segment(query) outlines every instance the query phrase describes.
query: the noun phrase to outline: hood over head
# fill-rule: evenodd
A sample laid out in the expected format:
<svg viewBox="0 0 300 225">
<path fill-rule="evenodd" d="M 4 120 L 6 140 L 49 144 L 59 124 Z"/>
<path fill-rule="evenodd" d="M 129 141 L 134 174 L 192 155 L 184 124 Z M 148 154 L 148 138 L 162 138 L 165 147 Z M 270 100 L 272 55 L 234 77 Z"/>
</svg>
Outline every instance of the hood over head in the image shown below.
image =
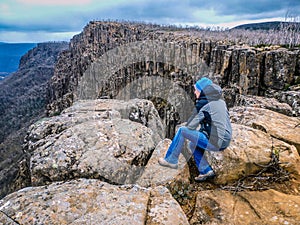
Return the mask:
<svg viewBox="0 0 300 225">
<path fill-rule="evenodd" d="M 213 83 L 209 85 L 208 85 L 202 90 L 201 95 L 203 91 L 203 93 L 209 102 L 210 101 L 217 100 L 221 98 L 222 98 L 222 90 L 220 86 Z"/>
</svg>

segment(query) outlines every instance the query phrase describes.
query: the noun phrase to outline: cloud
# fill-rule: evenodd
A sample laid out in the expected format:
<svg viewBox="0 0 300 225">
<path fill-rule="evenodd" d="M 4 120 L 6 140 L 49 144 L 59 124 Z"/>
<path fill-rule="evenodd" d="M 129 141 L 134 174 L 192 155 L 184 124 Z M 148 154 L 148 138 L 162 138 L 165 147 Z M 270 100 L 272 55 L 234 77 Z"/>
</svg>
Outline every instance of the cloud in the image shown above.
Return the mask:
<svg viewBox="0 0 300 225">
<path fill-rule="evenodd" d="M 229 0 L 225 1 L 213 0 L 132 0 L 116 0 L 112 1 L 100 0 L 1 0 L 0 7 L 0 31 L 21 32 L 34 32 L 55 33 L 76 32 L 82 30 L 87 23 L 94 20 L 113 20 L 140 21 L 161 24 L 202 25 L 217 26 L 227 24 L 239 23 L 239 21 L 252 21 L 280 19 L 283 20 L 287 12 L 294 13 L 293 15 L 300 15 L 300 0 Z"/>
<path fill-rule="evenodd" d="M 0 2 L 0 15 L 5 16 L 11 16 L 12 14 L 10 7 L 8 4 L 3 3 L 1 4 Z"/>
<path fill-rule="evenodd" d="M 130 1 L 121 3 L 112 7 L 108 10 L 103 10 L 99 8 L 90 14 L 96 18 L 102 18 L 119 19 L 140 21 L 151 22 L 161 24 L 172 24 L 180 21 L 184 23 L 196 19 L 192 17 L 193 12 L 193 8 L 189 7 L 187 3 L 188 1 L 169 0 L 165 1 L 153 0 L 151 1 L 147 0 L 135 2 Z"/>
<path fill-rule="evenodd" d="M 20 32 L 10 31 L 6 32 L 0 31 L 0 38 L 1 42 L 10 42 L 15 43 L 13 42 L 32 43 L 39 43 L 49 41 L 70 41 L 71 38 L 75 35 L 79 33 L 79 31 L 77 32 L 42 32 L 38 31 L 34 32 Z"/>
<path fill-rule="evenodd" d="M 38 5 L 80 5 L 87 4 L 91 3 L 91 0 L 18 0 L 16 1 L 23 4 Z"/>
<path fill-rule="evenodd" d="M 213 0 L 187 0 L 183 1 L 175 0 L 160 1 L 156 0 L 148 1 L 144 0 L 144 1 L 132 3 L 131 1 L 111 7 L 109 10 L 102 11 L 101 9 L 90 14 L 95 16 L 100 19 L 104 18 L 136 20 L 149 22 L 164 23 L 206 23 L 217 24 L 227 22 L 232 22 L 240 20 L 255 20 L 262 19 L 283 18 L 287 12 L 292 10 L 299 15 L 300 13 L 300 0 L 229 0 L 225 1 Z"/>
<path fill-rule="evenodd" d="M 278 16 L 284 17 L 284 14 L 288 11 L 293 11 L 298 14 L 300 14 L 300 0 L 230 0 L 226 1 L 212 0 L 208 1 L 200 0 L 189 0 L 191 7 L 199 8 L 212 9 L 216 12 L 217 15 L 221 16 L 234 15 L 237 19 L 241 16 L 245 18 L 247 17 L 252 18 L 262 18 L 266 16 L 269 17 L 280 17 Z"/>
</svg>

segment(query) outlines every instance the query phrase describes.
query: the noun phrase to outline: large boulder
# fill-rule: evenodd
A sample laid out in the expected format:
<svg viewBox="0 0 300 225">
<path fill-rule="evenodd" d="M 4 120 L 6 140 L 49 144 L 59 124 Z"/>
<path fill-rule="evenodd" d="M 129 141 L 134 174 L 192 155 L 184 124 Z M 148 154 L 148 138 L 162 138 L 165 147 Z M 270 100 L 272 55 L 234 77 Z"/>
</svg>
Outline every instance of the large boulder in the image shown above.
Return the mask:
<svg viewBox="0 0 300 225">
<path fill-rule="evenodd" d="M 178 204 L 169 193 L 168 189 L 162 187 L 158 187 L 154 189 L 148 189 L 142 188 L 136 185 L 127 185 L 121 186 L 113 185 L 94 179 L 79 179 L 63 183 L 59 182 L 46 186 L 26 188 L 11 194 L 0 200 L 0 221 L 6 224 L 47 224 L 51 225 L 78 224 L 145 224 L 149 225 L 154 224 L 189 224 L 185 215 Z"/>
<path fill-rule="evenodd" d="M 300 121 L 298 117 L 291 117 L 266 109 L 254 107 L 235 107 L 230 110 L 231 119 L 233 123 L 241 124 L 261 130 L 273 137 L 280 140 L 284 141 L 290 144 L 295 145 L 300 154 Z"/>
<path fill-rule="evenodd" d="M 233 137 L 230 146 L 222 152 L 206 152 L 208 160 L 217 174 L 215 182 L 219 184 L 224 184 L 236 181 L 243 177 L 257 173 L 270 163 L 272 160 L 272 151 L 278 158 L 281 167 L 297 177 L 300 175 L 300 158 L 296 149 L 294 146 L 274 138 L 262 131 L 242 125 L 236 124 L 232 124 L 233 130 Z"/>
<path fill-rule="evenodd" d="M 143 170 L 156 145 L 160 141 L 163 129 L 157 113 L 149 101 L 135 100 L 126 104 L 121 101 L 98 100 L 100 101 L 81 102 L 66 110 L 62 115 L 42 120 L 32 125 L 28 136 L 26 145 L 27 149 L 32 155 L 30 161 L 31 179 L 33 185 L 41 185 L 50 183 L 54 181 L 60 181 L 83 177 L 86 178 L 98 178 L 113 183 L 121 184 L 128 183 L 134 183 Z M 147 113 L 143 112 L 142 117 L 137 104 L 148 104 L 148 109 Z M 152 128 L 152 130 L 141 123 L 145 119 L 144 123 Z"/>
<path fill-rule="evenodd" d="M 300 174 L 300 168 L 299 164 L 300 160 L 297 148 L 299 152 L 300 141 L 298 133 L 300 133 L 299 118 L 291 117 L 264 108 L 258 107 L 239 106 L 230 109 L 231 118 L 233 130 L 233 136 L 229 147 L 225 150 L 221 152 L 207 152 L 206 155 L 213 168 L 218 173 L 215 182 L 219 184 L 224 184 L 233 182 L 250 175 L 254 175 L 270 164 L 276 159 L 281 168 L 290 173 L 291 177 L 299 178 Z"/>
<path fill-rule="evenodd" d="M 138 123 L 127 120 L 118 119 L 111 121 L 89 121 L 74 126 L 52 137 L 45 137 L 46 144 L 39 146 L 34 150 L 30 160 L 31 178 L 33 185 L 41 185 L 56 181 L 68 180 L 81 177 L 96 178 L 106 180 L 111 183 L 116 183 L 121 184 L 134 182 L 146 164 L 148 159 L 155 147 L 154 141 L 152 138 L 152 130 Z"/>
</svg>

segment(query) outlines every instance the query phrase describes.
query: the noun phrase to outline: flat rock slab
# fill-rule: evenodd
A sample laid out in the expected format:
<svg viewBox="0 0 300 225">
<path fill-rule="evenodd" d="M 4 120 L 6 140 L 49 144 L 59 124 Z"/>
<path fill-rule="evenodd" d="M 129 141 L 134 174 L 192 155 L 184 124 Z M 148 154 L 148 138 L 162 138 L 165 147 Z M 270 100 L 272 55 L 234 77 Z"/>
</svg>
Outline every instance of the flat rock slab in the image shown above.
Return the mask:
<svg viewBox="0 0 300 225">
<path fill-rule="evenodd" d="M 136 186 L 118 186 L 92 179 L 80 179 L 64 183 L 60 182 L 54 183 L 48 186 L 26 188 L 11 194 L 0 200 L 0 221 L 7 221 L 11 224 L 49 224 L 53 225 L 76 224 L 154 224 L 188 224 L 187 220 L 178 203 L 172 197 L 166 188 L 162 187 L 154 189 L 147 189 Z"/>
<path fill-rule="evenodd" d="M 272 111 L 267 109 L 252 107 L 235 107 L 230 110 L 231 119 L 233 123 L 241 124 L 255 128 L 261 130 L 278 139 L 286 142 L 290 144 L 295 145 L 300 154 L 300 121 L 299 117 L 290 117 L 277 112 Z"/>
<path fill-rule="evenodd" d="M 171 143 L 171 139 L 164 139 L 157 145 L 150 159 L 147 164 L 143 173 L 136 183 L 142 186 L 147 187 L 152 186 L 167 185 L 173 182 L 181 181 L 189 183 L 190 174 L 188 166 L 186 161 L 182 154 L 180 154 L 178 166 L 178 169 L 174 169 L 166 167 L 159 165 L 158 160 L 160 157 L 164 157 L 167 151 L 169 146 Z"/>
<path fill-rule="evenodd" d="M 210 191 L 202 191 L 197 193 L 196 204 L 194 214 L 189 224 L 266 224 L 270 225 L 273 224 L 299 224 L 300 218 L 300 196 L 289 195 L 278 192 L 274 190 L 245 192 L 238 192 L 235 196 L 231 192 L 220 190 L 214 190 Z"/>
</svg>

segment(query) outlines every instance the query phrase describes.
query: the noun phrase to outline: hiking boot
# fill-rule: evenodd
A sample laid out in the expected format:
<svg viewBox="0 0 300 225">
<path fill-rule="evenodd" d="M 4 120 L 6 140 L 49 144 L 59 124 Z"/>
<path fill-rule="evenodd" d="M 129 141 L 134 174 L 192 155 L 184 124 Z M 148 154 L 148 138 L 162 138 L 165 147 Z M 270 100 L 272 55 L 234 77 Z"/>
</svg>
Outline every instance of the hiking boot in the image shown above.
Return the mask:
<svg viewBox="0 0 300 225">
<path fill-rule="evenodd" d="M 199 176 L 195 177 L 195 181 L 199 181 L 200 182 L 205 181 L 209 179 L 211 179 L 215 177 L 215 174 L 213 170 L 210 171 L 205 174 L 200 174 Z"/>
<path fill-rule="evenodd" d="M 158 162 L 161 166 L 168 167 L 173 169 L 177 169 L 178 168 L 178 164 L 174 164 L 167 162 L 164 158 L 160 158 L 159 157 Z"/>
</svg>

